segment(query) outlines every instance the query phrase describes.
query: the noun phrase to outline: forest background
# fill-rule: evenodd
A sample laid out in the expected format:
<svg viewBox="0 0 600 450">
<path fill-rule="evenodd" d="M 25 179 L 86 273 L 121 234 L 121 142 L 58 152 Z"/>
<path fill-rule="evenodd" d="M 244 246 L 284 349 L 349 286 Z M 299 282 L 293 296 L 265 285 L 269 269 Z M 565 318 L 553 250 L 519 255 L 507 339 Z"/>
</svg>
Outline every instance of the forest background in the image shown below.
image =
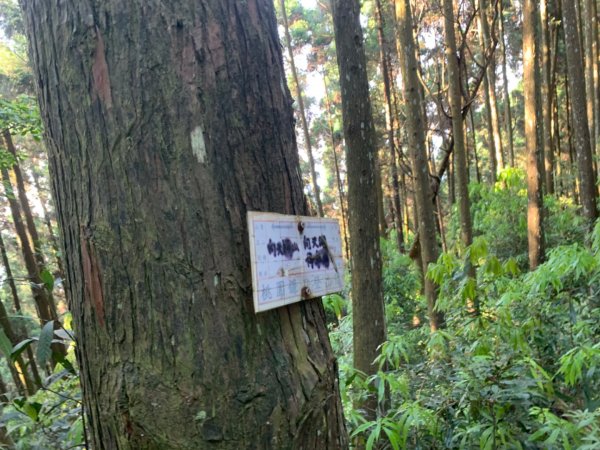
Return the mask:
<svg viewBox="0 0 600 450">
<path fill-rule="evenodd" d="M 354 446 L 370 448 L 568 448 L 591 449 L 600 447 L 600 300 L 600 226 L 596 226 L 600 143 L 600 35 L 596 0 L 467 0 L 363 0 L 360 15 L 371 111 L 374 134 L 375 198 L 369 210 L 357 210 L 348 184 L 355 175 L 346 155 L 348 119 L 343 117 L 345 67 L 339 61 L 341 12 L 326 1 L 279 0 L 276 4 L 279 32 L 294 106 L 304 192 L 313 214 L 340 220 L 346 258 L 355 258 L 351 221 L 358 217 L 376 224 L 381 265 L 360 272 L 362 277 L 381 281 L 370 296 L 358 295 L 349 276 L 346 291 L 323 298 L 331 340 L 339 367 L 339 381 L 347 428 Z M 13 0 L 0 0 L 0 166 L 3 189 L 0 193 L 0 339 L 1 443 L 8 448 L 89 448 L 73 331 L 63 285 L 65 271 L 32 70 L 29 63 L 25 28 L 18 5 Z M 381 299 L 381 320 L 363 311 L 377 311 Z"/>
</svg>

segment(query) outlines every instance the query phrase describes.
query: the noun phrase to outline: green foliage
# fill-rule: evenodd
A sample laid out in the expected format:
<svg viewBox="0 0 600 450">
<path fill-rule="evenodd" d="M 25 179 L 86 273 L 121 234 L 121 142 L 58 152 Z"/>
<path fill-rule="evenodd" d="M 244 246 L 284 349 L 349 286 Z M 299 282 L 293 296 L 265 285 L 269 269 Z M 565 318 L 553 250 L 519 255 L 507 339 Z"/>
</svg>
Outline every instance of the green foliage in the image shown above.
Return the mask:
<svg viewBox="0 0 600 450">
<path fill-rule="evenodd" d="M 9 129 L 13 134 L 24 135 L 30 135 L 36 140 L 41 140 L 42 126 L 36 102 L 31 96 L 22 95 L 11 101 L 0 98 L 0 130 Z"/>
<path fill-rule="evenodd" d="M 74 342 L 70 324 L 70 316 L 66 314 L 63 328 L 55 330 L 53 321 L 47 322 L 38 335 L 28 338 L 12 347 L 8 341 L 8 348 L 1 348 L 8 360 L 14 361 L 31 345 L 37 342 L 36 356 L 38 366 L 43 370 L 52 355 L 58 362 L 51 374 L 45 379 L 37 392 L 29 397 L 23 397 L 10 392 L 5 395 L 9 399 L 3 406 L 0 422 L 14 442 L 16 449 L 51 449 L 84 448 L 85 441 L 82 414 L 81 393 L 78 374 L 75 368 Z M 68 348 L 66 356 L 53 354 L 51 344 L 60 342 Z"/>
<path fill-rule="evenodd" d="M 572 204 L 551 198 L 547 203 L 551 219 L 559 219 L 548 228 L 555 234 L 545 263 L 532 273 L 523 271 L 523 251 L 518 249 L 519 222 L 509 209 L 521 203 L 522 173 L 508 170 L 493 191 L 474 185 L 471 190 L 490 206 L 486 212 L 482 204 L 476 204 L 480 232 L 486 227 L 496 226 L 495 241 L 490 233 L 480 233 L 470 247 L 441 255 L 436 264 L 431 265 L 427 275 L 439 285 L 438 308 L 445 312 L 447 327 L 432 334 L 425 326 L 413 327 L 410 314 L 388 314 L 389 339 L 380 347 L 379 373 L 369 378 L 359 376 L 344 364 L 350 364 L 349 349 L 345 348 L 341 366 L 341 385 L 346 404 L 371 394 L 380 400 L 380 412 L 375 420 L 365 420 L 360 411 L 350 410 L 347 419 L 354 439 L 363 438 L 367 448 L 432 449 L 476 448 L 483 449 L 591 449 L 600 446 L 600 296 L 600 224 L 587 239 Z M 420 302 L 418 277 L 398 261 L 405 261 L 388 241 L 384 243 L 386 302 L 388 309 L 400 293 L 413 308 Z M 481 313 L 475 317 L 469 310 L 469 302 L 477 298 Z M 337 337 L 333 342 L 337 352 L 342 341 Z"/>
<path fill-rule="evenodd" d="M 499 260 L 506 261 L 513 257 L 521 269 L 525 269 L 528 263 L 527 250 L 527 193 L 524 170 L 516 168 L 507 168 L 499 174 L 498 181 L 495 186 L 474 183 L 469 186 L 474 235 L 482 237 L 489 249 Z M 546 215 L 544 224 L 545 230 L 546 245 L 550 248 L 560 245 L 583 242 L 585 234 L 585 224 L 572 200 L 563 197 L 545 196 L 544 201 Z M 459 245 L 459 226 L 458 215 L 455 210 L 449 225 L 448 235 L 451 245 Z"/>
</svg>

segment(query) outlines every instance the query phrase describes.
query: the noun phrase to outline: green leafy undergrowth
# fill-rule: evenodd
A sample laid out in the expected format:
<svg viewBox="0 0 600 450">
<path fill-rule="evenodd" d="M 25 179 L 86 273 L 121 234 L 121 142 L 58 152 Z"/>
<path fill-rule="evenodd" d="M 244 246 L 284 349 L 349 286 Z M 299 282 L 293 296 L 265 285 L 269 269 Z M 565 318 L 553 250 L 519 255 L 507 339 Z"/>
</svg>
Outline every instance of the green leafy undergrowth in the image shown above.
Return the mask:
<svg viewBox="0 0 600 450">
<path fill-rule="evenodd" d="M 516 256 L 499 257 L 485 238 L 480 237 L 459 256 L 445 252 L 427 273 L 440 287 L 438 306 L 446 315 L 447 327 L 432 334 L 424 326 L 416 328 L 392 326 L 389 340 L 380 348 L 379 373 L 367 379 L 355 376 L 349 368 L 342 368 L 341 373 L 345 401 L 350 403 L 367 395 L 379 395 L 381 412 L 376 420 L 365 420 L 361 412 L 352 410 L 347 418 L 354 436 L 363 435 L 367 448 L 420 449 L 600 449 L 600 227 L 588 239 L 592 247 L 577 243 L 555 246 L 548 253 L 546 262 L 533 272 L 522 272 Z M 474 300 L 479 305 L 480 315 L 472 312 Z"/>
</svg>

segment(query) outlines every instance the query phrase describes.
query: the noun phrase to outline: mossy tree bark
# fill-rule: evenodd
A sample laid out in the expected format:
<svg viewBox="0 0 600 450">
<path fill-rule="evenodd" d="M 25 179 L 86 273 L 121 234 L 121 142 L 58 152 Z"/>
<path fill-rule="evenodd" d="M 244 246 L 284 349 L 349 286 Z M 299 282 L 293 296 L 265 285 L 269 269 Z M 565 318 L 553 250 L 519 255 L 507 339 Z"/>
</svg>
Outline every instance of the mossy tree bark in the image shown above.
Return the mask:
<svg viewBox="0 0 600 450">
<path fill-rule="evenodd" d="M 36 77 L 67 271 L 68 293 L 78 344 L 83 393 L 95 449 L 340 449 L 347 443 L 337 382 L 336 363 L 328 340 L 324 312 L 318 299 L 254 315 L 246 214 L 250 210 L 307 214 L 295 142 L 291 96 L 287 90 L 273 3 L 267 0 L 173 0 L 155 3 L 144 0 L 84 0 L 68 3 L 57 0 L 22 0 Z"/>
<path fill-rule="evenodd" d="M 352 271 L 352 288 L 354 367 L 367 374 L 377 373 L 377 366 L 373 363 L 378 354 L 378 348 L 386 339 L 386 329 L 383 296 L 381 259 L 377 216 L 372 213 L 374 206 L 378 204 L 378 176 L 376 139 L 370 101 L 363 36 L 360 21 L 360 5 L 358 0 L 334 0 L 332 4 L 337 58 L 339 68 L 344 132 L 346 143 L 346 161 L 348 177 L 348 199 L 350 242 Z M 363 405 L 371 417 L 375 416 L 376 399 L 372 399 Z"/>
</svg>

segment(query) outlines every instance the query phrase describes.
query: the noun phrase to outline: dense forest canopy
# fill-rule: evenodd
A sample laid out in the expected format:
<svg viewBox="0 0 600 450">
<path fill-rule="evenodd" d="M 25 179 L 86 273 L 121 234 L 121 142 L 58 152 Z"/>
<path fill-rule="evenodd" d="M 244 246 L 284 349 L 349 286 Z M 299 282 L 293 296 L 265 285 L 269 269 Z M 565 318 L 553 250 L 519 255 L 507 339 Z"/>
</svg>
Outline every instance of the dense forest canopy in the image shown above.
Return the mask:
<svg viewBox="0 0 600 450">
<path fill-rule="evenodd" d="M 600 228 L 598 214 L 600 142 L 600 7 L 597 0 L 227 0 L 111 1 L 0 0 L 0 447 L 13 449 L 303 449 L 600 449 Z M 344 291 L 254 314 L 246 212 L 260 211 L 338 219 L 347 269 Z"/>
</svg>

